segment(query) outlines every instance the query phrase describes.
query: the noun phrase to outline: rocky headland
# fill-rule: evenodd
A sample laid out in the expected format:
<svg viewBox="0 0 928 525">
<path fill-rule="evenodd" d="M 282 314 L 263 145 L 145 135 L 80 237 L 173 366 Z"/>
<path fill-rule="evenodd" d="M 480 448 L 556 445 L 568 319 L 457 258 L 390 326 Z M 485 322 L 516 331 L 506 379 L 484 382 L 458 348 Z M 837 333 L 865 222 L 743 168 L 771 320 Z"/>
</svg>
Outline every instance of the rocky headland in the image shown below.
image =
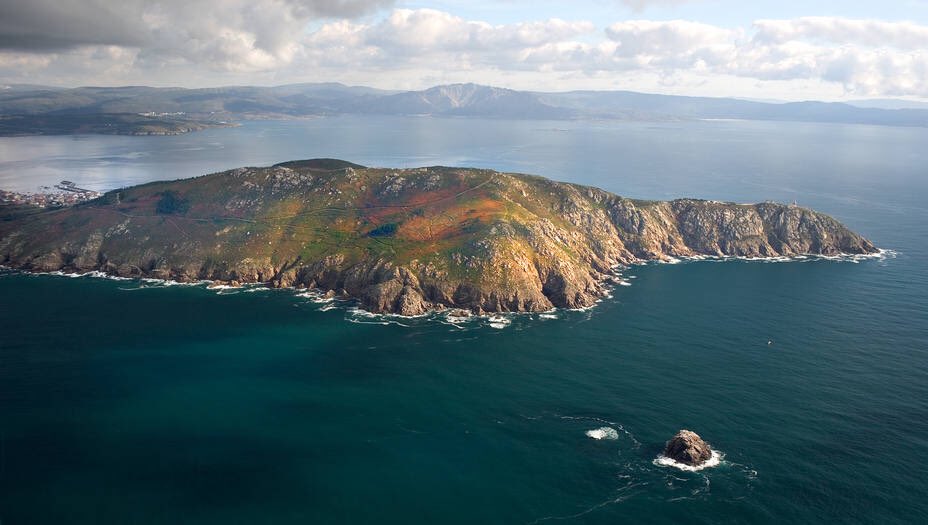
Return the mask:
<svg viewBox="0 0 928 525">
<path fill-rule="evenodd" d="M 399 170 L 365 167 L 334 159 L 317 159 L 257 168 L 244 168 L 188 179 L 152 183 L 108 192 L 98 199 L 61 209 L 41 209 L 12 205 L 0 206 L 0 265 L 30 271 L 104 272 L 111 275 L 191 281 L 212 280 L 233 284 L 265 283 L 273 287 L 310 288 L 357 299 L 369 312 L 416 315 L 449 307 L 478 313 L 533 311 L 590 306 L 604 294 L 614 267 L 647 261 L 692 256 L 763 257 L 876 253 L 875 245 L 828 216 L 799 206 L 770 203 L 740 204 L 690 199 L 651 201 L 629 199 L 596 188 L 554 181 L 539 177 L 477 169 L 434 167 Z"/>
</svg>

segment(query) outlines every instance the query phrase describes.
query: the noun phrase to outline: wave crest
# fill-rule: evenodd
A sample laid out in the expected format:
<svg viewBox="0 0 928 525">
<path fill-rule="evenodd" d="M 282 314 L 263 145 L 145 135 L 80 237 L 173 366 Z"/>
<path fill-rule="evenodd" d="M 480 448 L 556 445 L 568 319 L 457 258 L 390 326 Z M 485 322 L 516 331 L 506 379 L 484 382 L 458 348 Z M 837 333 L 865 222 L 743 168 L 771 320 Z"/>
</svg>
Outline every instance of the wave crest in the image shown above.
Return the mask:
<svg viewBox="0 0 928 525">
<path fill-rule="evenodd" d="M 593 439 L 600 440 L 617 440 L 619 436 L 617 430 L 611 427 L 600 427 L 600 428 L 589 430 L 584 433 L 588 436 Z"/>
<path fill-rule="evenodd" d="M 700 471 L 707 468 L 711 468 L 720 465 L 724 457 L 724 454 L 716 450 L 712 450 L 710 459 L 703 463 L 697 466 L 693 466 L 678 462 L 662 454 L 653 460 L 653 464 L 662 467 L 672 467 L 680 470 L 692 472 Z"/>
</svg>

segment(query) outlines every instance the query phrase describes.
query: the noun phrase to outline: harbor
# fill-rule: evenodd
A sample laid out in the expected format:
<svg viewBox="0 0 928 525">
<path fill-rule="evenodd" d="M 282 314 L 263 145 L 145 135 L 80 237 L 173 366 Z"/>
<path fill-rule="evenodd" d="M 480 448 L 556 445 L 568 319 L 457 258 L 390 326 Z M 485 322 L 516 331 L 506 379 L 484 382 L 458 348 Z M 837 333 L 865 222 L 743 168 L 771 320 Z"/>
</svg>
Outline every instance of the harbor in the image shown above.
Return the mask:
<svg viewBox="0 0 928 525">
<path fill-rule="evenodd" d="M 52 187 L 45 186 L 39 187 L 40 191 L 34 193 L 9 191 L 0 189 L 0 204 L 8 205 L 33 206 L 42 208 L 71 206 L 100 197 L 103 193 L 92 190 L 81 188 L 71 181 L 63 180 L 54 186 L 55 192 Z"/>
</svg>

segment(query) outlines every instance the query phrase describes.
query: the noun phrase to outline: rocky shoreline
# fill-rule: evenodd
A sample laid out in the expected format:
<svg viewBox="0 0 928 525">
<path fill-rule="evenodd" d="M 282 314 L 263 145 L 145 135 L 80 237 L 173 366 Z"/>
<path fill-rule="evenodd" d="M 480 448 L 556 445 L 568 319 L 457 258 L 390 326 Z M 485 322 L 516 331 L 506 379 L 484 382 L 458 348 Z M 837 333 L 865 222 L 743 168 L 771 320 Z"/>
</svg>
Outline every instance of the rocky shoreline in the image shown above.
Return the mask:
<svg viewBox="0 0 928 525">
<path fill-rule="evenodd" d="M 62 269 L 46 271 L 12 267 L 0 264 L 0 271 L 20 272 L 67 277 L 87 277 L 105 279 L 149 281 L 168 285 L 204 286 L 208 289 L 221 289 L 246 290 L 254 288 L 312 294 L 314 302 L 325 303 L 340 300 L 346 308 L 355 302 L 357 311 L 366 315 L 392 317 L 403 319 L 418 319 L 434 314 L 441 314 L 457 319 L 480 318 L 488 319 L 499 313 L 510 314 L 554 314 L 557 310 L 585 311 L 595 307 L 598 302 L 611 297 L 615 286 L 631 286 L 631 282 L 616 271 L 602 278 L 603 295 L 599 296 L 589 305 L 573 307 L 552 307 L 546 310 L 500 311 L 476 311 L 464 308 L 439 305 L 419 313 L 411 314 L 390 311 L 378 312 L 365 309 L 363 303 L 346 291 L 302 286 L 277 286 L 263 281 L 249 282 L 202 279 L 194 279 L 183 281 L 143 275 L 122 275 L 95 270 L 85 271 Z M 879 250 L 870 254 L 840 254 L 832 256 L 814 255 L 801 255 L 793 257 L 718 257 L 700 256 L 684 257 L 680 259 L 641 261 L 622 267 L 623 271 L 640 265 L 657 264 L 674 264 L 705 261 L 775 263 L 821 260 L 856 262 L 869 259 L 895 256 L 893 250 Z"/>
</svg>

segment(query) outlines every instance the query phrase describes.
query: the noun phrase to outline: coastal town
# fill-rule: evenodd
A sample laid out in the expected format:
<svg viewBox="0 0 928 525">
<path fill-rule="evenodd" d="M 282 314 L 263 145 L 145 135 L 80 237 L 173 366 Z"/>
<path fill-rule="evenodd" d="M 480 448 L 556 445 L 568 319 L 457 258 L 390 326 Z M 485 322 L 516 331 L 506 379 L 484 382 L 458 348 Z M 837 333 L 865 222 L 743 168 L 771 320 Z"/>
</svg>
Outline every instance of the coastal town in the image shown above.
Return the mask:
<svg viewBox="0 0 928 525">
<path fill-rule="evenodd" d="M 31 206 L 43 208 L 49 208 L 70 206 L 99 197 L 103 193 L 78 187 L 73 182 L 65 180 L 55 185 L 54 188 L 46 186 L 41 188 L 39 192 L 31 193 L 17 192 L 0 189 L 0 204 L 11 205 Z"/>
</svg>

